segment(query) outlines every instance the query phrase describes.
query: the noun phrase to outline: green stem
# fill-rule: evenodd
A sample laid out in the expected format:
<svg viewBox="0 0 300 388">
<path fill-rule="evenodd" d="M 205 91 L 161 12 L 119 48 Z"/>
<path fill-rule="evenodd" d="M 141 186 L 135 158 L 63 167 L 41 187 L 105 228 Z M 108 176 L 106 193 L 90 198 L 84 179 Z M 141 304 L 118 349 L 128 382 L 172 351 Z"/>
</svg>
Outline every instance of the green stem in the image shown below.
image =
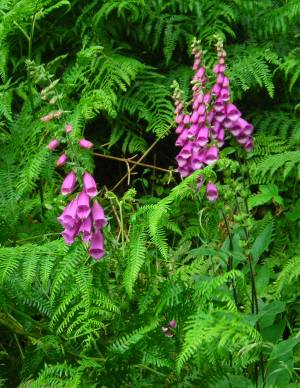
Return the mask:
<svg viewBox="0 0 300 388">
<path fill-rule="evenodd" d="M 33 16 L 31 27 L 31 29 L 28 42 L 28 59 L 31 60 L 32 58 L 32 54 L 33 40 L 34 32 L 36 17 L 36 12 Z M 32 81 L 31 79 L 29 70 L 27 71 L 28 83 L 29 99 L 32 113 L 35 118 L 35 113 L 33 97 L 32 85 Z"/>
<path fill-rule="evenodd" d="M 224 221 L 228 236 L 229 240 L 229 248 L 230 254 L 228 260 L 227 270 L 230 271 L 233 269 L 233 257 L 232 253 L 233 247 L 233 242 L 232 237 L 227 219 L 223 209 L 221 209 L 221 211 Z M 233 293 L 235 304 L 238 310 L 240 310 L 238 303 L 238 299 L 237 292 L 234 280 L 231 281 Z"/>
</svg>

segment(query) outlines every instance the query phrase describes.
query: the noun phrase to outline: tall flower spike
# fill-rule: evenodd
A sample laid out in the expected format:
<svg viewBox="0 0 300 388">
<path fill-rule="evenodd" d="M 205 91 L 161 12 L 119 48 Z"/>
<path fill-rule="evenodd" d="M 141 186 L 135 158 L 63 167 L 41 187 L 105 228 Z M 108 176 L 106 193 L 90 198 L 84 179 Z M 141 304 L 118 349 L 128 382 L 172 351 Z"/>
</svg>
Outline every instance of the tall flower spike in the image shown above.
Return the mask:
<svg viewBox="0 0 300 388">
<path fill-rule="evenodd" d="M 96 183 L 93 177 L 89 173 L 85 172 L 83 178 L 83 184 L 84 190 L 85 190 L 89 197 L 93 197 L 97 194 L 97 190 Z"/>
<path fill-rule="evenodd" d="M 76 176 L 74 172 L 75 171 L 71 171 L 65 178 L 62 184 L 61 191 L 62 194 L 65 195 L 72 193 L 76 185 Z"/>
</svg>

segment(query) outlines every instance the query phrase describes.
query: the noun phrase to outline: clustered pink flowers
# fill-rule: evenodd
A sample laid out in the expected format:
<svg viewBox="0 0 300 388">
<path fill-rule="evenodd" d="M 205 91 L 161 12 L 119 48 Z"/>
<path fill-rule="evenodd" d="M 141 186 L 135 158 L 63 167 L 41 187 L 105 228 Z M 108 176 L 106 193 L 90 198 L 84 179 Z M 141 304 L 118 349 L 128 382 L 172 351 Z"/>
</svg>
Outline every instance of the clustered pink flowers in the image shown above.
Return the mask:
<svg viewBox="0 0 300 388">
<path fill-rule="evenodd" d="M 224 144 L 226 131 L 234 136 L 238 143 L 242 145 L 246 151 L 251 151 L 253 147 L 253 141 L 251 136 L 253 131 L 253 126 L 241 117 L 241 113 L 235 105 L 230 102 L 230 95 L 229 80 L 225 73 L 225 63 L 226 53 L 220 40 L 216 45 L 218 57 L 218 61 L 212 70 L 216 77 L 216 81 L 210 89 L 207 85 L 207 79 L 205 67 L 201 64 L 203 53 L 199 46 L 199 41 L 194 41 L 192 48 L 192 52 L 195 58 L 193 66 L 195 73 L 192 83 L 193 96 L 192 101 L 192 113 L 187 113 L 185 105 L 182 98 L 182 94 L 177 84 L 174 91 L 175 110 L 177 127 L 175 132 L 179 134 L 175 145 L 182 148 L 176 158 L 178 166 L 178 170 L 182 178 L 186 177 L 194 171 L 204 168 L 205 166 L 214 164 L 219 159 L 219 150 Z M 215 201 L 218 197 L 218 191 L 215 183 L 209 182 L 206 187 L 206 195 L 209 201 Z"/>
<path fill-rule="evenodd" d="M 65 228 L 61 234 L 67 244 L 71 246 L 77 236 L 81 235 L 82 240 L 89 243 L 89 255 L 95 259 L 100 259 L 105 255 L 104 244 L 104 240 L 102 230 L 107 224 L 107 220 L 105 216 L 104 210 L 100 204 L 94 198 L 98 193 L 96 183 L 92 175 L 85 171 L 82 175 L 82 182 L 83 188 L 81 192 L 73 199 L 69 203 L 58 218 L 59 223 Z M 65 178 L 61 187 L 61 194 L 66 195 L 73 193 L 77 184 L 77 178 L 76 173 L 72 170 Z M 65 165 L 68 159 L 67 153 L 63 152 L 56 161 L 56 166 L 59 167 Z M 56 139 L 52 139 L 46 148 L 52 151 L 60 147 L 60 142 Z M 81 148 L 88 149 L 92 148 L 94 144 L 85 139 L 81 139 L 78 143 Z M 68 135 L 73 129 L 71 124 L 65 125 L 65 131 Z"/>
<path fill-rule="evenodd" d="M 99 259 L 103 257 L 105 253 L 104 246 L 104 239 L 102 233 L 102 228 L 106 226 L 107 222 L 104 212 L 104 210 L 96 200 L 91 207 L 91 201 L 97 194 L 97 189 L 95 180 L 89 173 L 85 172 L 83 175 L 83 191 L 78 194 L 76 198 L 71 201 L 64 210 L 62 214 L 58 218 L 60 224 L 64 227 L 64 231 L 61 233 L 67 245 L 72 244 L 77 236 L 81 234 L 82 240 L 85 242 L 90 242 L 89 254 L 95 259 Z M 62 184 L 61 191 L 62 195 L 67 195 L 73 192 L 75 188 L 77 179 L 74 171 L 71 171 L 65 178 Z"/>
</svg>

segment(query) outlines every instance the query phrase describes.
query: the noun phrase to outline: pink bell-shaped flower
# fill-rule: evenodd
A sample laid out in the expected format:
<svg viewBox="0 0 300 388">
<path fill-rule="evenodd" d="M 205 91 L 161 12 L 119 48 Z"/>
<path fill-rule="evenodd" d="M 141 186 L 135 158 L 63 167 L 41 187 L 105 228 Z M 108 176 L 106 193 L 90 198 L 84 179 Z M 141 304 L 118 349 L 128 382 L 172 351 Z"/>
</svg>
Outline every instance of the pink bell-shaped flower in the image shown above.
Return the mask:
<svg viewBox="0 0 300 388">
<path fill-rule="evenodd" d="M 216 201 L 218 197 L 218 191 L 216 185 L 212 183 L 208 183 L 206 187 L 206 195 L 208 200 L 211 201 Z"/>
<path fill-rule="evenodd" d="M 100 232 L 99 230 L 92 235 L 91 244 L 89 250 L 89 252 L 90 256 L 97 260 L 102 258 L 103 257 L 105 253 L 104 248 L 104 241 L 103 236 Z"/>
<path fill-rule="evenodd" d="M 91 210 L 90 207 L 90 199 L 86 192 L 84 191 L 80 193 L 77 200 L 78 207 L 77 208 L 77 214 L 80 219 L 86 219 L 89 215 Z"/>
<path fill-rule="evenodd" d="M 196 123 L 198 122 L 199 114 L 197 111 L 194 111 L 192 114 L 190 121 L 195 124 Z"/>
<path fill-rule="evenodd" d="M 248 140 L 244 145 L 244 147 L 247 152 L 251 152 L 253 148 L 254 144 L 253 146 L 253 141 L 250 137 Z"/>
<path fill-rule="evenodd" d="M 71 171 L 65 178 L 62 184 L 61 189 L 61 193 L 64 195 L 68 195 L 66 194 L 72 193 L 76 185 L 76 176 L 74 171 Z"/>
<path fill-rule="evenodd" d="M 88 140 L 84 139 L 80 139 L 82 140 L 79 140 L 79 144 L 81 148 L 88 149 L 92 148 L 93 147 L 93 143 Z"/>
<path fill-rule="evenodd" d="M 65 228 L 72 228 L 75 224 L 77 221 L 77 199 L 74 199 L 67 205 L 63 212 L 58 218 L 59 223 Z"/>
<path fill-rule="evenodd" d="M 180 156 L 185 159 L 187 159 L 191 156 L 193 151 L 192 146 L 190 143 L 188 144 L 186 144 L 182 149 L 180 153 Z"/>
<path fill-rule="evenodd" d="M 83 178 L 83 186 L 85 191 L 88 195 L 90 197 L 94 197 L 97 193 L 97 188 L 96 183 L 93 177 L 93 176 L 86 172 L 85 171 Z"/>
<path fill-rule="evenodd" d="M 191 158 L 191 166 L 194 171 L 198 170 L 203 168 L 203 165 L 204 167 L 203 161 L 201 157 L 199 157 L 196 156 Z"/>
<path fill-rule="evenodd" d="M 240 127 L 243 133 L 249 136 L 252 134 L 253 130 L 253 126 L 241 117 L 237 120 L 236 125 Z"/>
<path fill-rule="evenodd" d="M 72 228 L 66 228 L 61 234 L 64 239 L 66 244 L 69 245 L 73 244 L 75 237 L 78 235 L 79 225 L 77 222 Z"/>
<path fill-rule="evenodd" d="M 226 107 L 226 112 L 227 118 L 233 122 L 237 121 L 240 116 L 241 116 L 241 112 L 238 110 L 234 104 L 228 104 Z"/>
<path fill-rule="evenodd" d="M 186 159 L 179 155 L 177 155 L 176 158 L 177 163 L 179 167 L 184 167 L 187 163 L 187 159 Z"/>
<path fill-rule="evenodd" d="M 57 159 L 56 164 L 57 167 L 61 167 L 61 166 L 65 165 L 68 159 L 68 155 L 67 157 L 66 153 L 64 153 Z"/>
<path fill-rule="evenodd" d="M 218 149 L 214 144 L 213 146 L 209 148 L 206 152 L 205 156 L 204 161 L 207 165 L 211 165 L 215 163 L 218 159 Z"/>
<path fill-rule="evenodd" d="M 58 140 L 56 139 L 52 139 L 54 140 L 51 140 L 47 146 L 48 150 L 51 150 L 52 151 L 56 149 L 59 145 L 60 144 Z"/>
<path fill-rule="evenodd" d="M 199 146 L 204 146 L 208 143 L 209 139 L 208 140 L 209 134 L 209 129 L 206 127 L 202 127 L 198 133 L 198 135 L 196 141 Z"/>
<path fill-rule="evenodd" d="M 176 120 L 175 120 L 177 124 L 181 124 L 183 121 L 184 116 L 185 115 L 181 114 L 176 116 Z"/>
<path fill-rule="evenodd" d="M 100 204 L 96 201 L 95 201 L 92 208 L 92 218 L 96 229 L 101 229 L 107 225 L 107 220 L 104 213 L 104 210 Z"/>
<path fill-rule="evenodd" d="M 79 232 L 80 233 L 82 233 L 82 240 L 84 241 L 88 241 L 91 239 L 92 227 L 92 221 L 91 216 L 86 217 L 88 218 L 83 219 L 80 225 Z"/>
</svg>

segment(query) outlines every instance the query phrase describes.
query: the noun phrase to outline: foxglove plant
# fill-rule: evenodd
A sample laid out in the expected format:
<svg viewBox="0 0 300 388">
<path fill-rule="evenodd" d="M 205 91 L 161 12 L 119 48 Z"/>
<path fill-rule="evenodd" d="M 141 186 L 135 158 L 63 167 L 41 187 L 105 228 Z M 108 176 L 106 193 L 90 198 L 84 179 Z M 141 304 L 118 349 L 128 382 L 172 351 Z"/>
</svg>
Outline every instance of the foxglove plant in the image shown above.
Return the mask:
<svg viewBox="0 0 300 388">
<path fill-rule="evenodd" d="M 176 157 L 179 172 L 182 178 L 186 177 L 194 171 L 203 169 L 207 165 L 213 165 L 219 158 L 219 151 L 224 145 L 226 133 L 230 133 L 244 148 L 248 152 L 252 150 L 253 146 L 253 141 L 251 136 L 253 131 L 253 126 L 241 117 L 241 113 L 235 105 L 230 100 L 230 95 L 229 80 L 225 73 L 226 68 L 225 63 L 226 53 L 223 47 L 223 43 L 219 40 L 216 45 L 218 60 L 213 69 L 216 78 L 214 83 L 211 88 L 207 84 L 207 79 L 206 70 L 202 62 L 203 52 L 200 48 L 199 43 L 201 42 L 194 40 L 192 47 L 192 52 L 194 56 L 194 60 L 193 69 L 195 74 L 191 82 L 193 94 L 192 101 L 192 108 L 189 114 L 187 107 L 183 100 L 181 90 L 176 82 L 173 96 L 175 104 L 176 125 L 177 123 L 176 133 L 179 135 L 175 145 L 182 148 Z M 217 187 L 214 183 L 209 182 L 206 188 L 206 195 L 209 201 L 215 201 L 218 197 Z M 198 188 L 202 183 L 202 177 L 200 177 Z"/>
<path fill-rule="evenodd" d="M 61 234 L 64 239 L 65 243 L 69 245 L 73 244 L 77 236 L 81 236 L 82 241 L 89 244 L 89 252 L 90 256 L 97 260 L 102 258 L 105 254 L 104 245 L 104 238 L 101 230 L 106 226 L 107 222 L 103 207 L 94 199 L 98 193 L 96 183 L 92 175 L 87 172 L 82 170 L 77 162 L 76 172 L 72 169 L 64 179 L 61 188 L 61 194 L 67 196 L 73 193 L 77 185 L 82 183 L 82 191 L 74 197 L 68 204 L 58 218 L 59 223 L 63 226 L 64 230 Z M 67 140 L 76 160 L 76 152 L 73 141 L 70 136 L 73 130 L 73 125 L 69 123 L 64 126 L 64 132 L 67 136 Z M 55 118 L 58 119 L 62 116 L 62 111 L 47 114 L 40 119 L 45 123 Z M 68 155 L 64 151 L 56 161 L 56 167 L 63 167 L 68 161 Z M 58 141 L 56 138 L 50 141 L 47 147 L 49 151 L 53 151 L 57 149 L 64 140 Z M 93 143 L 85 139 L 80 139 L 77 144 L 84 149 L 89 149 L 93 147 Z"/>
</svg>

